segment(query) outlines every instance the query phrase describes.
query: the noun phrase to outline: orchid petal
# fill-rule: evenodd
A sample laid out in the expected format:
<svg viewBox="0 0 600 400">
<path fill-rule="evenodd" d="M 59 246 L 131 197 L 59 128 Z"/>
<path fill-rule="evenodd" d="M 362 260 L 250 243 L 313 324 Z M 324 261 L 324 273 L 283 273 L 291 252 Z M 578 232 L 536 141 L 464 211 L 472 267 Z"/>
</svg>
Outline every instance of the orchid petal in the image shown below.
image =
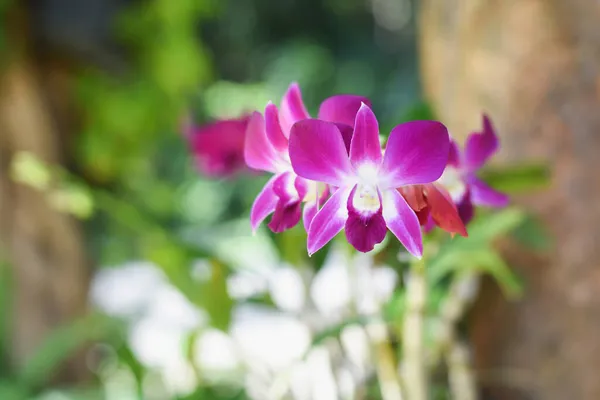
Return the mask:
<svg viewBox="0 0 600 400">
<path fill-rule="evenodd" d="M 487 115 L 483 115 L 483 133 L 473 133 L 467 138 L 465 146 L 465 165 L 468 171 L 472 171 L 479 168 L 497 151 L 499 144 L 498 138 L 491 121 Z"/>
<path fill-rule="evenodd" d="M 413 210 L 409 206 L 402 196 L 395 190 L 388 190 L 383 193 L 383 217 L 388 227 L 409 252 L 416 257 L 421 258 L 423 253 L 423 248 L 422 235 L 418 218 Z"/>
<path fill-rule="evenodd" d="M 304 205 L 302 218 L 304 227 L 307 232 L 309 231 L 310 225 L 311 223 L 318 211 L 317 203 L 316 201 L 314 202 L 308 202 Z"/>
<path fill-rule="evenodd" d="M 439 185 L 431 184 L 427 184 L 425 188 L 427 200 L 430 208 L 430 214 L 435 223 L 441 228 L 450 233 L 457 233 L 464 237 L 468 236 L 465 226 L 449 193 L 444 188 Z"/>
<path fill-rule="evenodd" d="M 279 156 L 266 134 L 265 127 L 265 122 L 263 117 L 259 112 L 254 112 L 251 116 L 248 125 L 246 133 L 244 153 L 246 164 L 251 168 L 264 171 L 275 172 Z"/>
<path fill-rule="evenodd" d="M 298 122 L 293 126 L 290 138 L 289 149 L 290 158 L 295 172 L 300 176 L 307 179 L 322 182 L 336 186 L 343 186 L 346 179 L 352 172 L 352 166 L 348 157 L 342 136 L 335 124 L 315 119 L 308 119 Z"/>
<path fill-rule="evenodd" d="M 337 95 L 325 99 L 321 104 L 319 109 L 318 118 L 322 120 L 337 123 L 342 123 L 349 126 L 354 126 L 356 115 L 358 111 L 363 103 L 371 107 L 371 101 L 365 97 L 354 95 Z"/>
<path fill-rule="evenodd" d="M 451 139 L 450 142 L 449 147 L 449 151 L 448 162 L 447 164 L 455 168 L 459 168 L 461 163 L 460 158 L 460 150 L 457 144 L 454 140 Z"/>
<path fill-rule="evenodd" d="M 435 228 L 436 224 L 434 220 L 431 215 L 430 216 L 428 213 L 427 218 L 423 223 L 420 218 L 419 221 L 420 221 L 423 228 L 423 232 L 425 233 L 429 233 Z"/>
<path fill-rule="evenodd" d="M 411 184 L 422 184 L 434 181 L 441 176 L 448 161 L 449 149 L 449 141 L 448 132 L 445 126 L 439 122 L 433 121 L 413 121 L 396 126 L 391 132 L 388 140 L 382 165 L 380 170 L 383 180 L 381 189 L 395 188 Z"/>
<path fill-rule="evenodd" d="M 353 135 L 354 131 L 352 127 L 352 126 L 341 123 L 335 123 L 335 124 L 338 128 L 340 132 L 346 148 L 347 154 L 350 154 L 350 150 L 351 142 Z"/>
<path fill-rule="evenodd" d="M 307 249 L 310 256 L 320 249 L 326 244 L 344 228 L 348 215 L 346 204 L 350 193 L 349 189 L 345 188 L 337 191 L 330 197 L 321 210 L 319 210 L 312 220 L 309 228 L 307 242 Z"/>
<path fill-rule="evenodd" d="M 471 200 L 473 204 L 482 206 L 497 207 L 503 207 L 507 205 L 509 201 L 509 197 L 506 195 L 490 187 L 484 182 L 477 178 L 473 177 L 469 179 L 471 195 Z"/>
<path fill-rule="evenodd" d="M 250 214 L 251 227 L 254 234 L 258 227 L 267 216 L 274 212 L 278 201 L 278 197 L 273 190 L 273 185 L 278 176 L 279 175 L 275 175 L 267 182 L 253 203 Z"/>
<path fill-rule="evenodd" d="M 298 83 L 292 83 L 284 95 L 281 104 L 279 112 L 279 117 L 283 134 L 287 137 L 289 137 L 293 124 L 300 120 L 310 118 L 310 116 L 305 107 L 302 98 L 301 92 Z"/>
<path fill-rule="evenodd" d="M 423 185 L 409 185 L 411 186 L 406 186 L 399 189 L 400 192 L 407 202 L 412 209 L 416 212 L 420 211 L 427 208 L 427 203 L 425 197 L 423 193 Z"/>
<path fill-rule="evenodd" d="M 430 221 L 435 225 L 432 220 L 430 214 L 430 210 L 427 206 L 419 211 L 415 211 L 416 214 L 420 225 L 425 228 L 423 229 L 426 233 L 430 231 L 432 229 L 426 229 L 430 223 Z"/>
<path fill-rule="evenodd" d="M 265 124 L 266 134 L 273 147 L 278 151 L 282 152 L 287 150 L 288 145 L 288 141 L 281 128 L 277 107 L 273 103 L 269 102 L 265 109 Z"/>
<path fill-rule="evenodd" d="M 300 200 L 295 185 L 295 174 L 289 171 L 278 175 L 273 184 L 273 190 L 280 200 L 286 203 L 291 203 L 289 202 Z"/>
<path fill-rule="evenodd" d="M 297 193 L 298 198 L 302 201 L 304 199 L 308 192 L 310 185 L 309 186 L 309 181 L 301 177 L 297 176 L 295 176 L 294 185 L 294 187 Z"/>
<path fill-rule="evenodd" d="M 354 127 L 354 131 L 351 142 L 350 153 L 350 159 L 355 168 L 367 163 L 378 167 L 381 163 L 382 157 L 381 144 L 379 138 L 379 128 L 377 119 L 371 109 L 367 105 L 362 104 L 356 116 L 356 121 Z"/>
<path fill-rule="evenodd" d="M 457 208 L 460 216 L 465 226 L 471 221 L 474 216 L 475 209 L 471 200 L 471 192 L 467 191 L 459 203 L 458 201 Z"/>
<path fill-rule="evenodd" d="M 387 230 L 386 224 L 381 213 L 375 213 L 367 217 L 366 217 L 354 212 L 350 212 L 345 224 L 345 232 L 348 242 L 359 251 L 365 253 L 373 250 L 375 245 L 382 242 L 386 236 Z"/>
<path fill-rule="evenodd" d="M 301 215 L 301 203 L 299 200 L 290 203 L 286 203 L 281 200 L 277 203 L 272 219 L 267 226 L 275 233 L 281 233 L 295 226 L 300 221 Z"/>
<path fill-rule="evenodd" d="M 301 200 L 298 194 L 296 184 L 296 176 L 291 172 L 285 172 L 277 177 L 273 183 L 273 192 L 277 195 L 278 199 L 273 216 L 268 226 L 274 233 L 280 233 L 294 226 L 299 222 L 301 215 Z"/>
<path fill-rule="evenodd" d="M 219 178 L 223 177 L 227 178 L 235 174 L 236 172 L 245 168 L 244 152 L 246 131 L 248 124 L 249 116 L 244 116 L 237 119 L 228 119 L 215 121 L 206 125 L 198 126 L 194 126 L 192 122 L 188 120 L 184 126 L 184 134 L 193 153 L 196 165 L 201 172 L 207 176 Z"/>
</svg>

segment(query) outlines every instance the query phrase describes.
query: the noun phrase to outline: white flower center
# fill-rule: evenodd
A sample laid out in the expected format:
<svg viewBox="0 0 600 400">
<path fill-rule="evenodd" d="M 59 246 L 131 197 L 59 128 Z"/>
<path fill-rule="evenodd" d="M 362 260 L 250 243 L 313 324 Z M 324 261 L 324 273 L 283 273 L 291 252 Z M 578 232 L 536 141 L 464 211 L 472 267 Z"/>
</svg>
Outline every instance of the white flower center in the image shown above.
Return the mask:
<svg viewBox="0 0 600 400">
<path fill-rule="evenodd" d="M 378 183 L 378 167 L 372 164 L 363 164 L 357 168 L 357 174 L 359 182 L 363 184 L 376 186 Z"/>
<path fill-rule="evenodd" d="M 359 212 L 363 212 L 367 214 L 371 214 L 378 211 L 380 207 L 380 201 L 378 193 L 378 185 L 379 181 L 378 172 L 378 167 L 371 164 L 362 164 L 357 170 L 357 178 L 358 176 L 357 188 L 353 197 L 352 202 L 353 207 Z"/>
<path fill-rule="evenodd" d="M 456 203 L 460 201 L 464 195 L 466 191 L 466 186 L 462 178 L 461 172 L 457 169 L 453 167 L 447 166 L 442 175 L 437 182 L 444 186 L 447 189 L 451 196 L 453 201 Z"/>
<path fill-rule="evenodd" d="M 368 214 L 372 214 L 378 211 L 380 207 L 380 202 L 378 192 L 376 186 L 370 185 L 359 184 L 356 190 L 352 200 L 352 205 L 357 211 L 362 212 Z"/>
</svg>

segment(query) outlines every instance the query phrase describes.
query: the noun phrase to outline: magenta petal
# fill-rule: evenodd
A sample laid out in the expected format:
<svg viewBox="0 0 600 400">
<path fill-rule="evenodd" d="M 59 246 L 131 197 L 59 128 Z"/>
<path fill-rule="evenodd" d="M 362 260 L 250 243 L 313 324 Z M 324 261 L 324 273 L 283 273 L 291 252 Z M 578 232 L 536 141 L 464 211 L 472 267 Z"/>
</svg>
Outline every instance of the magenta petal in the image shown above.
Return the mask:
<svg viewBox="0 0 600 400">
<path fill-rule="evenodd" d="M 307 242 L 307 249 L 310 256 L 320 249 L 342 230 L 348 217 L 348 213 L 346 205 L 350 190 L 346 189 L 340 189 L 331 196 L 320 211 L 313 218 L 309 228 Z"/>
<path fill-rule="evenodd" d="M 460 150 L 457 144 L 454 140 L 451 139 L 450 142 L 449 147 L 449 151 L 448 162 L 447 164 L 455 168 L 459 168 L 461 163 L 460 160 Z"/>
<path fill-rule="evenodd" d="M 479 168 L 497 151 L 499 144 L 497 135 L 491 121 L 487 115 L 483 115 L 483 133 L 473 133 L 467 138 L 465 146 L 465 165 L 468 170 L 472 171 Z"/>
<path fill-rule="evenodd" d="M 293 227 L 300 221 L 301 215 L 301 202 L 297 201 L 289 203 L 285 203 L 281 199 L 277 204 L 272 218 L 268 225 L 271 230 L 276 233 L 280 233 Z"/>
<path fill-rule="evenodd" d="M 254 112 L 250 118 L 246 132 L 244 155 L 246 163 L 249 167 L 258 170 L 273 172 L 276 170 L 275 166 L 279 158 L 279 156 L 266 135 L 264 118 L 260 113 Z"/>
<path fill-rule="evenodd" d="M 425 233 L 429 233 L 434 229 L 436 225 L 431 215 L 428 215 L 427 219 L 424 225 L 423 226 L 423 232 Z"/>
<path fill-rule="evenodd" d="M 311 118 L 304 105 L 300 89 L 297 83 L 292 83 L 289 87 L 287 91 L 283 96 L 279 112 L 279 117 L 283 134 L 288 138 L 290 134 L 292 125 L 299 120 Z"/>
<path fill-rule="evenodd" d="M 297 122 L 292 128 L 289 146 L 289 152 L 292 165 L 296 174 L 307 179 L 322 182 L 336 186 L 344 186 L 344 182 L 348 175 L 352 173 L 352 166 L 348 157 L 342 136 L 335 124 L 315 119 L 308 119 Z"/>
<path fill-rule="evenodd" d="M 476 205 L 494 207 L 503 207 L 507 205 L 509 201 L 509 196 L 495 190 L 479 179 L 473 177 L 469 181 L 472 203 Z"/>
<path fill-rule="evenodd" d="M 296 178 L 294 174 L 289 171 L 278 176 L 273 183 L 273 192 L 277 195 L 278 199 L 273 216 L 268 226 L 274 233 L 280 233 L 296 225 L 299 221 L 301 217 L 301 200 L 298 195 L 296 185 Z"/>
<path fill-rule="evenodd" d="M 246 129 L 248 124 L 249 116 L 245 116 L 238 119 L 219 120 L 206 125 L 197 127 L 189 120 L 185 122 L 184 128 L 184 132 L 194 156 L 196 164 L 200 171 L 207 176 L 219 178 L 222 177 L 228 177 L 245 168 L 244 153 Z"/>
<path fill-rule="evenodd" d="M 314 187 L 312 189 L 316 190 L 315 197 L 316 201 L 309 201 L 305 203 L 303 211 L 303 223 L 306 231 L 308 232 L 312 220 L 318 211 L 320 207 L 326 202 L 330 191 L 329 186 L 325 186 L 324 188 Z M 297 183 L 301 178 L 297 178 Z"/>
<path fill-rule="evenodd" d="M 295 186 L 295 175 L 291 172 L 286 172 L 279 175 L 275 180 L 273 184 L 273 190 L 278 197 L 285 203 L 300 200 L 298 197 L 297 190 Z"/>
<path fill-rule="evenodd" d="M 346 148 L 347 153 L 350 154 L 350 150 L 351 142 L 353 135 L 354 131 L 352 127 L 348 125 L 341 123 L 335 123 L 335 124 L 338 128 L 340 132 Z"/>
<path fill-rule="evenodd" d="M 301 177 L 297 176 L 296 175 L 294 182 L 294 186 L 297 193 L 298 198 L 302 201 L 305 197 L 306 196 L 309 189 L 309 181 Z"/>
<path fill-rule="evenodd" d="M 288 141 L 286 137 L 283 133 L 280 124 L 278 112 L 277 108 L 273 103 L 269 102 L 265 109 L 265 124 L 266 134 L 269 140 L 275 149 L 280 152 L 287 151 Z"/>
<path fill-rule="evenodd" d="M 379 128 L 377 119 L 371 109 L 363 103 L 356 116 L 356 121 L 354 127 L 354 133 L 352 137 L 350 151 L 350 159 L 355 168 L 365 163 L 368 163 L 377 166 L 381 163 L 382 155 L 381 146 L 379 138 Z"/>
<path fill-rule="evenodd" d="M 473 219 L 475 210 L 472 202 L 471 201 L 471 192 L 467 191 L 457 205 L 457 209 L 460 216 L 462 220 L 464 225 L 467 226 L 469 222 Z"/>
<path fill-rule="evenodd" d="M 374 249 L 375 245 L 382 242 L 385 237 L 387 230 L 386 224 L 383 217 L 380 213 L 375 213 L 367 217 L 366 217 L 354 212 L 349 212 L 348 218 L 345 224 L 345 232 L 348 242 L 359 251 L 366 253 Z"/>
<path fill-rule="evenodd" d="M 413 210 L 409 206 L 403 197 L 395 190 L 389 190 L 383 193 L 383 217 L 388 227 L 392 232 L 411 254 L 418 258 L 422 257 L 423 250 L 422 235 L 418 218 Z"/>
<path fill-rule="evenodd" d="M 317 203 L 315 202 L 308 202 L 304 205 L 303 212 L 303 217 L 302 215 L 303 223 L 304 227 L 307 232 L 309 231 L 310 225 L 315 215 L 317 214 L 318 210 Z"/>
<path fill-rule="evenodd" d="M 337 95 L 328 98 L 323 101 L 319 109 L 318 118 L 327 121 L 337 123 L 342 123 L 349 126 L 354 126 L 356 115 L 362 104 L 363 103 L 371 107 L 371 101 L 365 97 L 354 95 Z"/>
<path fill-rule="evenodd" d="M 264 219 L 270 214 L 274 212 L 279 199 L 273 189 L 273 184 L 278 177 L 276 174 L 267 182 L 253 203 L 250 214 L 251 227 L 253 232 L 255 232 Z"/>
<path fill-rule="evenodd" d="M 391 132 L 387 143 L 383 162 L 380 172 L 383 178 L 382 189 L 395 188 L 411 184 L 422 184 L 435 181 L 440 177 L 446 166 L 449 154 L 449 138 L 447 128 L 438 121 L 413 121 L 396 126 Z"/>
</svg>

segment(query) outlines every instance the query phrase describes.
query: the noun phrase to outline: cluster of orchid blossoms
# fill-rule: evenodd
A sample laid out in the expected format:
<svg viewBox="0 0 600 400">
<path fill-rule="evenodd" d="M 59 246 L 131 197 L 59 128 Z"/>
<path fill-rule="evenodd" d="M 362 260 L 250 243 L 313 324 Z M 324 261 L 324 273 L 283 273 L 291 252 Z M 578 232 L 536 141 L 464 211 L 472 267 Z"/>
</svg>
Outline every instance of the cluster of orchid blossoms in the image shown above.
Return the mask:
<svg viewBox="0 0 600 400">
<path fill-rule="evenodd" d="M 368 252 L 385 239 L 388 228 L 411 254 L 420 258 L 423 252 L 422 231 L 428 232 L 436 225 L 452 234 L 467 236 L 466 225 L 473 216 L 474 205 L 501 207 L 507 204 L 508 198 L 490 187 L 477 177 L 477 172 L 498 149 L 498 140 L 489 118 L 483 116 L 483 130 L 469 135 L 463 153 L 449 135 L 447 128 L 438 121 L 414 121 L 401 124 L 392 129 L 383 149 L 378 124 L 368 99 L 353 95 L 338 95 L 326 99 L 320 106 L 317 118 L 311 118 L 304 105 L 299 86 L 293 82 L 283 97 L 279 107 L 269 101 L 263 113 L 255 112 L 238 120 L 221 121 L 208 127 L 208 134 L 223 136 L 232 131 L 229 140 L 196 146 L 213 157 L 198 157 L 214 170 L 235 169 L 241 157 L 251 169 L 273 174 L 255 200 L 250 215 L 252 231 L 256 230 L 263 221 L 272 214 L 268 227 L 275 232 L 282 232 L 295 226 L 302 220 L 307 233 L 307 248 L 309 255 L 319 250 L 343 229 L 348 242 L 359 251 Z M 198 134 L 193 142 L 198 143 L 204 135 Z"/>
</svg>

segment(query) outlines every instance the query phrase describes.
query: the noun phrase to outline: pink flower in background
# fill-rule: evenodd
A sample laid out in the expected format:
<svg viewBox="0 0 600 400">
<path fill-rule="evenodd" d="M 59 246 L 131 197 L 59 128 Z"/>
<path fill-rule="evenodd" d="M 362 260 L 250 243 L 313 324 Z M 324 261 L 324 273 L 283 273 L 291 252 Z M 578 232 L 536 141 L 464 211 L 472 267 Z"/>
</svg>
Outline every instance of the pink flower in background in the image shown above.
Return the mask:
<svg viewBox="0 0 600 400">
<path fill-rule="evenodd" d="M 450 152 L 447 166 L 443 174 L 436 184 L 444 186 L 456 204 L 461 217 L 466 225 L 472 219 L 474 212 L 474 206 L 503 207 L 507 205 L 509 200 L 508 196 L 493 189 L 477 177 L 477 172 L 493 154 L 497 152 L 499 145 L 499 141 L 491 121 L 487 115 L 483 115 L 483 132 L 476 132 L 469 135 L 466 141 L 465 148 L 462 154 L 457 144 L 451 140 Z"/>
<path fill-rule="evenodd" d="M 250 117 L 248 115 L 235 119 L 227 119 L 215 121 L 206 125 L 199 126 L 195 126 L 188 122 L 185 123 L 184 130 L 186 136 L 194 157 L 196 165 L 200 172 L 207 176 L 214 178 L 230 177 L 240 171 L 246 169 L 244 157 L 244 149 L 246 130 Z"/>
<path fill-rule="evenodd" d="M 268 226 L 273 232 L 282 232 L 296 225 L 301 217 L 307 230 L 320 204 L 324 202 L 328 192 L 326 185 L 313 182 L 298 176 L 291 165 L 288 149 L 291 126 L 296 122 L 310 117 L 303 103 L 300 90 L 296 83 L 292 83 L 283 97 L 280 108 L 271 103 L 266 106 L 264 116 L 256 111 L 250 117 L 245 144 L 245 160 L 248 166 L 253 169 L 272 173 L 273 177 L 267 183 L 257 197 L 252 207 L 250 216 L 252 230 L 255 231 L 265 218 L 273 214 Z M 339 128 L 336 133 L 342 142 L 349 143 L 356 113 L 363 102 L 369 102 L 365 97 L 351 95 L 338 95 L 326 99 L 320 106 L 318 117 L 323 120 L 335 122 Z M 313 145 L 317 146 L 319 142 L 315 141 Z M 301 203 L 305 203 L 304 210 Z"/>
<path fill-rule="evenodd" d="M 392 130 L 383 157 L 380 143 L 378 121 L 369 107 L 363 104 L 356 115 L 354 129 L 348 152 L 339 128 L 335 124 L 315 119 L 301 120 L 294 125 L 290 136 L 289 151 L 294 171 L 302 178 L 327 184 L 336 190 L 314 217 L 309 227 L 307 245 L 309 254 L 315 253 L 344 228 L 349 243 L 362 252 L 368 252 L 383 240 L 388 228 L 414 257 L 421 257 L 423 250 L 421 229 L 418 218 L 397 189 L 409 185 L 427 184 L 441 177 L 448 160 L 449 148 L 448 130 L 441 123 L 432 121 L 415 121 L 398 125 Z"/>
</svg>

